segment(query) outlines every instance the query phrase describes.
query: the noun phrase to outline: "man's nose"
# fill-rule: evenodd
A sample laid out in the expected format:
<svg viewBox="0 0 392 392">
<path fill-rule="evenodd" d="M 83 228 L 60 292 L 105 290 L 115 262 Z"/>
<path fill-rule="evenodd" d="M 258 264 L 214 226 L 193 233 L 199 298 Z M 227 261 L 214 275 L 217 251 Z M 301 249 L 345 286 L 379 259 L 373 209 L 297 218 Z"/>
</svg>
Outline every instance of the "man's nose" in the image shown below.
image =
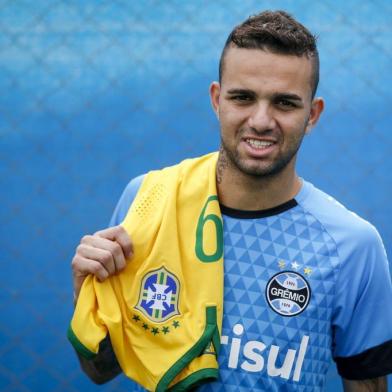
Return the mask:
<svg viewBox="0 0 392 392">
<path fill-rule="evenodd" d="M 275 127 L 275 120 L 273 114 L 273 108 L 269 104 L 264 102 L 260 102 L 255 105 L 248 119 L 248 123 L 249 127 L 253 128 L 255 131 L 260 132 L 272 129 Z"/>
</svg>

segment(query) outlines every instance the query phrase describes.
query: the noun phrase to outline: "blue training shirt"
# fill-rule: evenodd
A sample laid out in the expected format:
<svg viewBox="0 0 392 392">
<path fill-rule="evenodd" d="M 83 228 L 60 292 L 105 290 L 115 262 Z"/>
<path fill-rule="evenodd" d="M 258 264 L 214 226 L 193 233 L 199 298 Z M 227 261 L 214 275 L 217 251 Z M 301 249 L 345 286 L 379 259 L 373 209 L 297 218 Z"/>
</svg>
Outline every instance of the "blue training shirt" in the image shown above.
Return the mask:
<svg viewBox="0 0 392 392">
<path fill-rule="evenodd" d="M 240 211 L 221 206 L 224 232 L 224 312 L 219 360 L 221 380 L 199 387 L 198 391 L 322 391 L 331 357 L 335 360 L 340 376 L 349 379 L 365 379 L 379 377 L 392 372 L 392 287 L 387 258 L 382 242 L 375 228 L 308 182 L 303 181 L 302 187 L 295 199 L 274 208 L 261 211 Z M 143 175 L 130 181 L 114 210 L 110 225 L 116 225 L 122 222 L 143 180 Z M 145 390 L 135 384 L 134 390 Z"/>
</svg>

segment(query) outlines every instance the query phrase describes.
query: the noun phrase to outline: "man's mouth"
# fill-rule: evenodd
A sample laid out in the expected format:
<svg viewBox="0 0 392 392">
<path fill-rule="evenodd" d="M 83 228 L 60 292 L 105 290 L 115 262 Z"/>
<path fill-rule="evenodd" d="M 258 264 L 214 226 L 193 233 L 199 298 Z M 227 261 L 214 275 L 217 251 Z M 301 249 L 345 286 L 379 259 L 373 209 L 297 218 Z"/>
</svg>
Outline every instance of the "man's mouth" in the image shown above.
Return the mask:
<svg viewBox="0 0 392 392">
<path fill-rule="evenodd" d="M 258 149 L 264 149 L 269 147 L 273 145 L 274 143 L 275 142 L 250 138 L 246 138 L 245 141 L 252 147 Z"/>
</svg>

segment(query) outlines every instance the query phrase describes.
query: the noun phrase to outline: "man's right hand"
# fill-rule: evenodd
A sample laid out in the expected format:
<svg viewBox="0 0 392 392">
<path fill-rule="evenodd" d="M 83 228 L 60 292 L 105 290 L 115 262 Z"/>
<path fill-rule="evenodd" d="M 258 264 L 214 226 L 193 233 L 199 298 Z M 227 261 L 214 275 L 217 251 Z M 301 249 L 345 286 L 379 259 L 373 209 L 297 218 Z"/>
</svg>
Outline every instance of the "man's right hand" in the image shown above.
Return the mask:
<svg viewBox="0 0 392 392">
<path fill-rule="evenodd" d="M 83 282 L 87 275 L 92 274 L 102 281 L 114 274 L 121 271 L 126 267 L 126 262 L 133 256 L 133 247 L 131 239 L 123 227 L 119 225 L 114 227 L 99 231 L 92 235 L 87 235 L 82 238 L 74 256 L 72 262 L 73 279 L 74 289 L 74 301 L 77 299 Z"/>
</svg>

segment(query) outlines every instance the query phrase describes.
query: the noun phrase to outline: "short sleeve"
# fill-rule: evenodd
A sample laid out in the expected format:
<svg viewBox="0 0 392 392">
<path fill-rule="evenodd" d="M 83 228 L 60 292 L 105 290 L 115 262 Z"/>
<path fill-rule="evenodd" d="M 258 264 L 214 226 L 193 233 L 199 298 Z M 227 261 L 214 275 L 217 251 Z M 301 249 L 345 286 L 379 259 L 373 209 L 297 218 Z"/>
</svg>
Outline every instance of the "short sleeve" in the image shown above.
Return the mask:
<svg viewBox="0 0 392 392">
<path fill-rule="evenodd" d="M 356 380 L 380 377 L 392 372 L 392 308 L 391 304 L 392 292 L 392 286 L 388 262 L 385 250 L 380 237 L 374 227 L 368 224 L 365 226 L 355 230 L 353 242 L 347 241 L 341 250 L 342 263 L 338 279 L 333 321 L 334 343 L 333 352 L 339 374 L 346 379 Z"/>
<path fill-rule="evenodd" d="M 100 317 L 95 290 L 94 289 L 94 279 L 92 275 L 88 275 L 83 283 L 74 312 L 68 331 L 68 338 L 76 350 L 83 356 L 88 359 L 92 358 L 99 352 L 99 344 L 106 336 L 108 331 L 103 321 Z"/>
<path fill-rule="evenodd" d="M 123 221 L 138 191 L 145 176 L 145 173 L 131 180 L 126 187 L 123 192 L 116 206 L 110 221 L 109 226 L 110 227 L 118 225 Z"/>
</svg>

